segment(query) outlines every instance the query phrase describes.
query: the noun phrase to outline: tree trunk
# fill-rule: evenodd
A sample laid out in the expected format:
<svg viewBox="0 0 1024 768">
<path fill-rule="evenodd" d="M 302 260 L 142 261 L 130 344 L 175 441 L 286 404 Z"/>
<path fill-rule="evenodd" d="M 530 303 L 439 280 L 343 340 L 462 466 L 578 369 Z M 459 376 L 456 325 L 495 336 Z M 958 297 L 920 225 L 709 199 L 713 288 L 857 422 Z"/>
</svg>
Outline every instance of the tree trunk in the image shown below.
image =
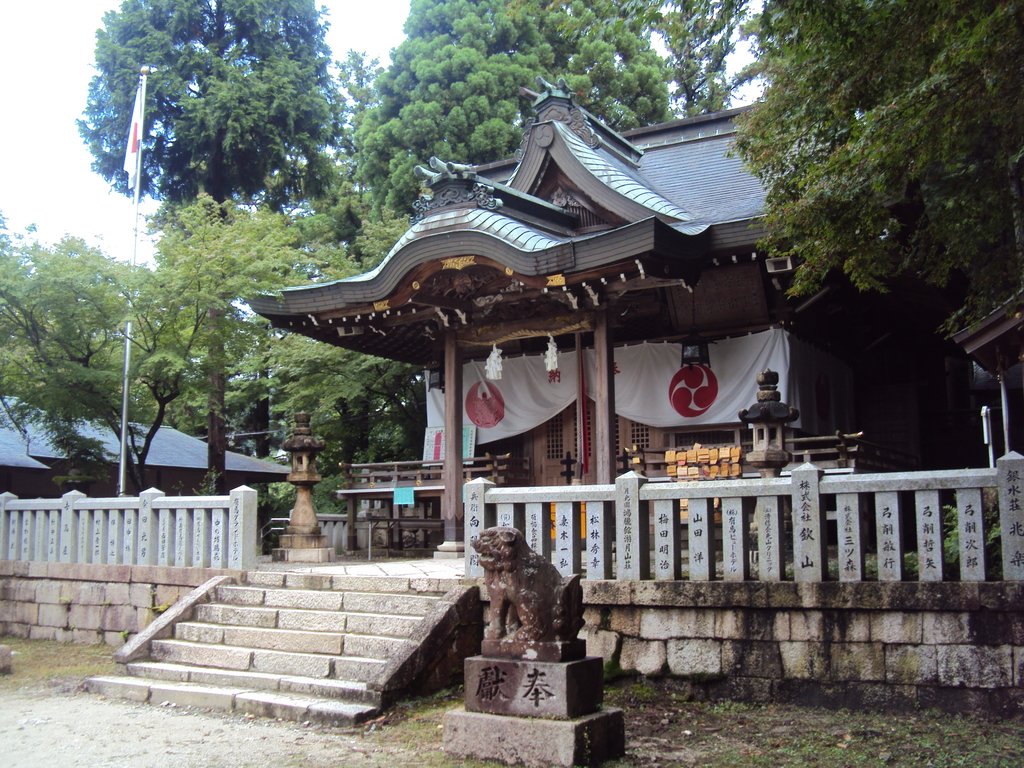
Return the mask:
<svg viewBox="0 0 1024 768">
<path fill-rule="evenodd" d="M 220 334 L 220 322 L 221 312 L 217 309 L 211 308 L 208 312 L 211 342 L 208 354 L 209 379 L 208 404 L 208 469 L 213 493 L 220 495 L 227 493 L 226 467 L 226 433 L 224 420 L 226 383 L 224 346 Z"/>
<path fill-rule="evenodd" d="M 1007 165 L 1013 221 L 1015 249 L 1018 261 L 1024 261 L 1024 182 L 1022 182 L 1022 166 L 1024 166 L 1024 148 L 1015 155 L 1009 158 Z"/>
</svg>

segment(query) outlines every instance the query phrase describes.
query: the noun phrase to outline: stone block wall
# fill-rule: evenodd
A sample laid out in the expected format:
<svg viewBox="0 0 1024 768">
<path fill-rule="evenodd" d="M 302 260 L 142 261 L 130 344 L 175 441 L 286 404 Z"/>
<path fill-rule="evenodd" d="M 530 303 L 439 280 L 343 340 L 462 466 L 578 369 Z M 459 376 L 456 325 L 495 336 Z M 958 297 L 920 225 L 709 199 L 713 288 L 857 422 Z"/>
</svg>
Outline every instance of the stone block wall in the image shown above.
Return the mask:
<svg viewBox="0 0 1024 768">
<path fill-rule="evenodd" d="M 241 571 L 155 566 L 81 564 L 15 561 L 0 561 L 0 635 L 88 644 L 105 643 L 117 648 L 144 628 L 158 615 L 208 579 L 217 575 L 241 576 Z"/>
<path fill-rule="evenodd" d="M 590 654 L 604 657 L 607 672 L 680 677 L 692 683 L 696 696 L 753 701 L 784 701 L 828 706 L 900 708 L 918 706 L 1009 715 L 1024 713 L 1024 583 L 810 583 L 635 582 L 583 581 L 586 624 L 582 632 Z"/>
</svg>

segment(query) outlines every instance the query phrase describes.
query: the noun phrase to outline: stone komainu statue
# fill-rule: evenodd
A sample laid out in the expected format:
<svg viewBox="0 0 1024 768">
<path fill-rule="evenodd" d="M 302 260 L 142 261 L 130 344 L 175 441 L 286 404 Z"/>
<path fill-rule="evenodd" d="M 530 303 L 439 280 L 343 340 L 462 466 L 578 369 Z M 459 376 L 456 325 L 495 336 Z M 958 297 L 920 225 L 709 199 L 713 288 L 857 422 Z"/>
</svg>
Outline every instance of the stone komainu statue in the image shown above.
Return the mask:
<svg viewBox="0 0 1024 768">
<path fill-rule="evenodd" d="M 471 546 L 479 553 L 479 561 L 485 573 L 484 578 L 490 597 L 490 620 L 485 632 L 485 639 L 514 642 L 574 641 L 584 623 L 582 616 L 582 593 L 579 574 L 563 577 L 552 564 L 529 548 L 521 532 L 514 528 L 495 527 L 484 530 Z"/>
</svg>

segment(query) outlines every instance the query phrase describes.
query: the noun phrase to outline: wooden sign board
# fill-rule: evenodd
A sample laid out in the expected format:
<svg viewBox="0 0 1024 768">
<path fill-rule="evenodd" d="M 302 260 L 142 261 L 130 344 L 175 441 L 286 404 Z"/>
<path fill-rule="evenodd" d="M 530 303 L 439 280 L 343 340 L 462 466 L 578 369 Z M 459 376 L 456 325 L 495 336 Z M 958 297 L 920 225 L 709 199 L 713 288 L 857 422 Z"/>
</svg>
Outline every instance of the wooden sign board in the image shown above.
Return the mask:
<svg viewBox="0 0 1024 768">
<path fill-rule="evenodd" d="M 423 461 L 440 462 L 445 459 L 445 439 L 443 427 L 427 427 L 425 433 L 423 456 Z M 464 459 L 473 457 L 475 451 L 476 429 L 475 425 L 463 427 L 462 455 Z"/>
</svg>

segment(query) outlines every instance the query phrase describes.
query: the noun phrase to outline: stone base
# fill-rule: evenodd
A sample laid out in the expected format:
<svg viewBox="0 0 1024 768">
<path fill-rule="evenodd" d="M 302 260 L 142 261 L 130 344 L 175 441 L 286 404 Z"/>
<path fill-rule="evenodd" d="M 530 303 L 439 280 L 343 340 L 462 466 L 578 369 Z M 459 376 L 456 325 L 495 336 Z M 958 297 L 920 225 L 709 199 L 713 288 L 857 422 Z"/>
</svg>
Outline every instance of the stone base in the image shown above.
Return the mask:
<svg viewBox="0 0 1024 768">
<path fill-rule="evenodd" d="M 465 693 L 464 700 L 466 711 L 533 718 L 571 719 L 594 713 L 600 709 L 603 701 L 603 659 L 595 656 L 575 661 L 559 663 L 502 659 L 480 656 L 473 656 L 464 660 Z"/>
<path fill-rule="evenodd" d="M 484 639 L 481 644 L 481 655 L 487 657 L 549 662 L 564 662 L 580 660 L 586 657 L 586 641 L 578 639 L 567 641 L 517 641 L 503 638 L 501 639 Z"/>
<path fill-rule="evenodd" d="M 468 758 L 497 760 L 510 765 L 524 765 L 533 768 L 552 766 L 596 766 L 604 761 L 623 756 L 625 752 L 624 717 L 621 709 L 612 708 L 571 720 L 550 720 L 505 716 L 459 710 L 449 712 L 444 715 L 443 750 L 450 755 Z"/>
<path fill-rule="evenodd" d="M 445 541 L 437 547 L 433 554 L 434 559 L 456 559 L 464 557 L 465 552 L 464 542 L 458 541 Z"/>
<path fill-rule="evenodd" d="M 279 537 L 279 547 L 282 549 L 303 549 L 326 548 L 328 544 L 326 536 L 319 533 L 296 533 L 288 531 Z"/>
<path fill-rule="evenodd" d="M 331 547 L 287 548 L 281 547 L 272 550 L 271 557 L 273 562 L 318 563 L 334 562 L 335 552 Z"/>
</svg>

